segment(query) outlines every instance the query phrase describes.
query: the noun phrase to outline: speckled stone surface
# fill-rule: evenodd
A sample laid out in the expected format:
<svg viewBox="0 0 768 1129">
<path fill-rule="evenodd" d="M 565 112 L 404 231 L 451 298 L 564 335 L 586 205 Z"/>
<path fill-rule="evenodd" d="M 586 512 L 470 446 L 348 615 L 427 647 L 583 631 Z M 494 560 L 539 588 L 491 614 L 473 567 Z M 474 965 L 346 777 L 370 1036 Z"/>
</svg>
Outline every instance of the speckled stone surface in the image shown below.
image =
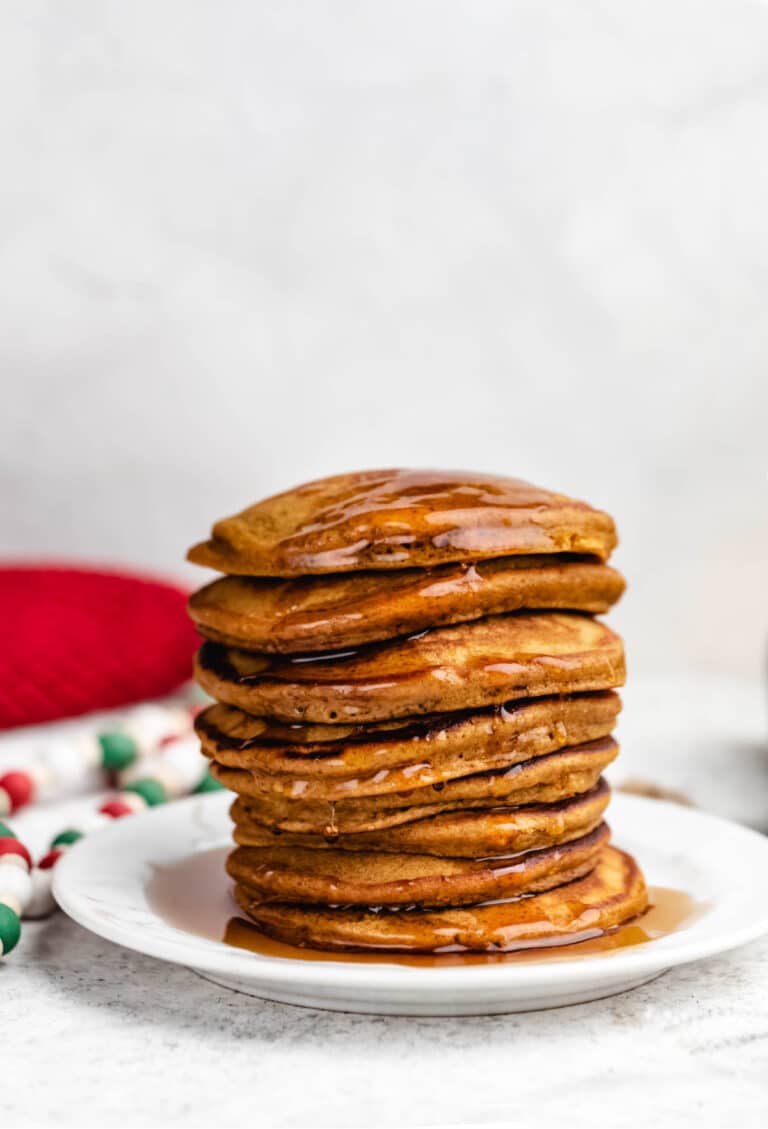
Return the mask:
<svg viewBox="0 0 768 1129">
<path fill-rule="evenodd" d="M 61 915 L 47 923 L 28 924 L 19 950 L 0 969 L 4 1030 L 14 1037 L 3 1041 L 0 1124 L 11 1125 L 114 1126 L 429 1126 L 461 1124 L 547 1126 L 763 1126 L 768 1104 L 768 939 L 729 955 L 676 970 L 633 992 L 586 1005 L 522 1015 L 460 1019 L 385 1018 L 328 1013 L 268 1003 L 212 985 L 191 972 L 139 956 L 94 937 Z"/>
</svg>

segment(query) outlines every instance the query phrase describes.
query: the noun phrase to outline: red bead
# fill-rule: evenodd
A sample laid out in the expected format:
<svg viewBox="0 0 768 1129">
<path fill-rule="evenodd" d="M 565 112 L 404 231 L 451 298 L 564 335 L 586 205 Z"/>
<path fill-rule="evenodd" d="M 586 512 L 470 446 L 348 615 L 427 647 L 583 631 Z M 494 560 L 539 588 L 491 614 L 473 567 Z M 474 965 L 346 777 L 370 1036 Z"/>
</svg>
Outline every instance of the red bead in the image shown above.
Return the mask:
<svg viewBox="0 0 768 1129">
<path fill-rule="evenodd" d="M 24 859 L 31 870 L 32 865 L 32 859 L 27 849 L 18 839 L 11 837 L 0 837 L 0 858 L 4 855 L 13 854 L 18 855 Z"/>
<path fill-rule="evenodd" d="M 0 787 L 8 794 L 12 813 L 31 801 L 34 794 L 34 781 L 27 773 L 17 771 L 7 773 L 0 778 Z"/>
<path fill-rule="evenodd" d="M 48 852 L 38 863 L 38 869 L 45 870 L 52 868 L 61 855 L 65 852 L 61 849 L 55 848 Z"/>
<path fill-rule="evenodd" d="M 133 814 L 134 810 L 130 805 L 119 799 L 115 799 L 107 801 L 98 809 L 100 813 L 104 814 L 113 818 L 119 818 L 123 816 Z"/>
</svg>

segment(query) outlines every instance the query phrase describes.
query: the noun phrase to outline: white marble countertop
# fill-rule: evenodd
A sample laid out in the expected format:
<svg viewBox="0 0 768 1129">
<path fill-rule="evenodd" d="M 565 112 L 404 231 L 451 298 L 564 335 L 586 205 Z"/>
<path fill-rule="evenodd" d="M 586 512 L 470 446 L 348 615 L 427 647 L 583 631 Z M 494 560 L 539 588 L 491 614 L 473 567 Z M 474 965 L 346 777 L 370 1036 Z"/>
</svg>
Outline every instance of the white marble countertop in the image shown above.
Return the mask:
<svg viewBox="0 0 768 1129">
<path fill-rule="evenodd" d="M 143 957 L 93 937 L 60 914 L 46 922 L 26 923 L 19 948 L 0 968 L 4 1027 L 0 1124 L 78 1126 L 390 1126 L 477 1125 L 570 1126 L 763 1126 L 768 1110 L 768 940 L 667 974 L 650 985 L 603 1001 L 540 1013 L 468 1019 L 383 1018 L 318 1012 L 268 1003 L 209 984 L 190 971 Z M 623 723 L 625 756 L 613 778 L 641 775 L 687 791 L 700 804 L 755 822 L 767 810 L 762 688 L 697 680 L 665 684 L 638 683 L 630 693 Z M 697 771 L 698 756 L 705 759 L 706 772 Z"/>
<path fill-rule="evenodd" d="M 4 1126 L 376 1126 L 517 1125 L 530 1126 L 764 1126 L 766 1110 L 768 940 L 733 954 L 677 970 L 633 992 L 590 1004 L 523 1015 L 453 1019 L 387 1018 L 321 1012 L 268 1003 L 212 985 L 189 971 L 140 956 L 97 939 L 61 915 L 50 923 L 26 928 L 19 952 L 0 969 L 4 1025 L 0 1119 Z"/>
</svg>

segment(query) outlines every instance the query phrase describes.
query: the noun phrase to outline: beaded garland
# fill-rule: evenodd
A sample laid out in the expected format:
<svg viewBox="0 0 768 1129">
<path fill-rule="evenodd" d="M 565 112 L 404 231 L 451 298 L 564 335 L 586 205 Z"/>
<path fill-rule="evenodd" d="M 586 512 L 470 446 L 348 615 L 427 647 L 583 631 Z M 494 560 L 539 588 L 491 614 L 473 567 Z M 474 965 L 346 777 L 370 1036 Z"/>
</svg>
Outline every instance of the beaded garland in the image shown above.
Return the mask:
<svg viewBox="0 0 768 1129">
<path fill-rule="evenodd" d="M 57 792 L 71 785 L 95 768 L 100 769 L 111 779 L 154 751 L 157 747 L 173 741 L 191 731 L 192 712 L 186 708 L 144 704 L 132 710 L 123 724 L 117 730 L 101 733 L 83 734 L 73 738 L 61 737 L 46 741 L 33 764 L 0 774 L 0 818 L 14 814 L 31 803 L 54 798 Z"/>
<path fill-rule="evenodd" d="M 87 769 L 99 765 L 119 786 L 119 791 L 99 804 L 98 808 L 75 826 L 62 829 L 51 840 L 47 851 L 34 866 L 30 852 L 3 819 L 40 798 L 50 797 L 57 783 L 72 783 L 66 772 L 57 772 L 55 767 L 71 767 L 73 747 L 70 743 L 65 757 L 62 743 L 48 743 L 41 758 L 28 768 L 6 772 L 0 777 L 0 957 L 11 952 L 20 939 L 22 917 L 44 917 L 56 907 L 51 892 L 53 868 L 60 857 L 84 835 L 117 819 L 187 794 L 217 790 L 222 786 L 201 765 L 199 745 L 191 730 L 191 719 L 196 711 L 150 705 L 138 707 L 119 730 L 77 739 L 75 745 L 82 753 L 81 762 Z"/>
<path fill-rule="evenodd" d="M 165 802 L 187 791 L 191 793 L 204 793 L 222 787 L 205 768 L 201 777 L 198 752 L 194 786 L 184 790 L 179 777 L 166 771 L 164 780 L 148 776 L 134 780 L 115 796 L 101 803 L 97 810 L 81 826 L 65 828 L 52 838 L 48 850 L 34 867 L 29 851 L 5 823 L 0 822 L 0 957 L 10 952 L 18 943 L 21 932 L 21 917 L 44 917 L 56 907 L 51 892 L 52 870 L 59 858 L 84 835 L 113 820 Z M 169 788 L 168 779 L 175 780 L 175 785 Z"/>
</svg>

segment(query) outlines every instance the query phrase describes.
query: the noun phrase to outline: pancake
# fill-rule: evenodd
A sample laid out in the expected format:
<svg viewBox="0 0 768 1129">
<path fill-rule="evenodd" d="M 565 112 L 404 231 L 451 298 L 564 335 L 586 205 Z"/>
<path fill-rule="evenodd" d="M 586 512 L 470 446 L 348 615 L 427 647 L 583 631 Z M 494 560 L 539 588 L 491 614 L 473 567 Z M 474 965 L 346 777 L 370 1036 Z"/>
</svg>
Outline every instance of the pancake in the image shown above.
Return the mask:
<svg viewBox="0 0 768 1129">
<path fill-rule="evenodd" d="M 449 781 L 437 786 L 421 787 L 391 795 L 344 799 L 333 803 L 264 793 L 247 770 L 231 768 L 212 762 L 210 772 L 226 787 L 244 797 L 248 818 L 266 827 L 335 838 L 339 835 L 384 829 L 446 812 L 469 808 L 554 803 L 594 789 L 604 769 L 617 757 L 618 745 L 610 737 L 582 745 L 571 747 L 505 769 L 482 772 Z"/>
<path fill-rule="evenodd" d="M 289 580 L 227 576 L 204 587 L 190 598 L 188 611 L 202 637 L 245 649 L 273 653 L 311 652 L 355 646 L 436 627 L 523 609 L 565 609 L 596 613 L 606 612 L 622 593 L 625 581 L 615 569 L 594 560 L 564 556 L 512 556 L 473 564 L 449 564 L 429 570 L 411 569 L 395 572 L 366 572 Z"/>
<path fill-rule="evenodd" d="M 332 723 L 380 721 L 396 717 L 482 707 L 524 698 L 611 689 L 623 684 L 625 672 L 622 639 L 603 624 L 581 614 L 544 612 L 491 617 L 334 655 L 288 657 L 257 654 L 206 642 L 196 657 L 195 675 L 202 688 L 216 699 L 252 713 L 289 721 Z"/>
<path fill-rule="evenodd" d="M 319 852 L 309 849 L 281 846 L 236 848 L 227 861 L 227 870 L 231 877 L 256 900 L 279 900 L 312 905 L 392 907 L 462 905 L 550 889 L 585 875 L 595 866 L 599 852 L 609 841 L 609 829 L 604 822 L 590 834 L 562 845 L 546 847 L 537 851 L 487 858 L 441 858 L 431 855 L 373 852 L 350 852 L 332 849 Z"/>
<path fill-rule="evenodd" d="M 591 791 L 554 804 L 543 804 L 524 807 L 499 807 L 449 812 L 379 831 L 340 835 L 330 841 L 320 835 L 292 833 L 264 827 L 250 818 L 246 801 L 238 798 L 232 806 L 235 843 L 246 846 L 297 846 L 316 850 L 385 851 L 471 858 L 535 850 L 577 839 L 595 829 L 600 823 L 610 798 L 610 788 L 602 778 Z"/>
<path fill-rule="evenodd" d="M 530 485 L 518 479 L 459 471 L 386 469 L 344 474 L 310 482 L 266 499 L 214 524 L 211 539 L 190 549 L 188 560 L 230 574 L 283 577 L 374 569 L 395 569 L 524 554 L 575 552 L 607 559 L 617 540 L 612 518 L 580 501 Z"/>
<path fill-rule="evenodd" d="M 619 696 L 610 692 L 569 698 L 541 698 L 468 714 L 447 714 L 365 727 L 321 726 L 289 727 L 253 717 L 231 707 L 216 705 L 199 714 L 195 724 L 205 754 L 223 766 L 247 769 L 260 791 L 310 799 L 338 800 L 350 796 L 380 795 L 429 785 L 493 768 L 507 767 L 570 745 L 585 743 L 608 735 L 614 727 L 620 704 Z M 305 743 L 279 744 L 279 737 L 290 739 L 296 729 L 329 738 Z M 343 735 L 334 741 L 338 729 Z"/>
<path fill-rule="evenodd" d="M 488 904 L 454 908 L 385 910 L 335 909 L 284 902 L 264 901 L 252 896 L 246 888 L 235 885 L 235 898 L 248 917 L 267 935 L 289 944 L 329 950 L 362 950 L 415 952 L 508 951 L 534 946 L 563 944 L 587 939 L 619 925 L 643 912 L 647 906 L 647 895 L 642 875 L 633 858 L 612 846 L 603 847 L 594 868 L 586 876 L 546 892 Z"/>
</svg>

